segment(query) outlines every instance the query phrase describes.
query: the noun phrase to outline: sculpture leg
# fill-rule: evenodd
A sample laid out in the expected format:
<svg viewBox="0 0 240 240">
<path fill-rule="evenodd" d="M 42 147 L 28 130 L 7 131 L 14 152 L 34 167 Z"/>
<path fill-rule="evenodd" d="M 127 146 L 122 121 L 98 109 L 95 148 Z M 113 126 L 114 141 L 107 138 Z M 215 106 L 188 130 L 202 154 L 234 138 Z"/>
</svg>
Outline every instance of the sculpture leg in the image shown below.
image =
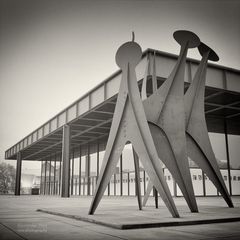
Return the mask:
<svg viewBox="0 0 240 240">
<path fill-rule="evenodd" d="M 134 166 L 135 168 L 135 181 L 136 193 L 138 201 L 139 210 L 142 210 L 142 206 L 141 191 L 140 178 L 139 161 L 138 157 L 133 147 Z"/>
<path fill-rule="evenodd" d="M 199 51 L 202 56 L 202 59 L 195 75 L 193 81 L 185 94 L 184 98 L 185 104 L 186 128 L 187 146 L 188 154 L 198 165 L 207 175 L 221 194 L 229 206 L 229 207 L 233 207 L 233 204 L 229 195 L 223 179 L 216 159 L 212 148 L 208 133 L 205 116 L 204 107 L 205 87 L 206 77 L 207 63 L 208 59 L 214 61 L 218 61 L 219 58 L 213 50 L 205 44 L 201 43 L 199 47 Z"/>
<path fill-rule="evenodd" d="M 155 207 L 158 208 L 158 193 L 155 187 L 153 187 L 154 196 L 155 202 Z"/>
<path fill-rule="evenodd" d="M 147 201 L 153 188 L 153 183 L 152 185 L 151 181 L 149 181 L 148 184 L 145 195 L 144 194 L 143 202 L 143 206 L 146 206 Z"/>
<path fill-rule="evenodd" d="M 215 161 L 215 157 L 213 153 L 212 152 L 212 156 L 210 159 L 210 153 L 208 153 L 208 157 L 207 158 L 202 150 L 201 152 L 201 147 L 197 144 L 189 134 L 187 134 L 187 138 L 188 154 L 191 159 L 195 161 L 200 168 L 205 172 L 208 177 L 213 183 L 224 199 L 228 205 L 230 207 L 234 207 L 223 180 L 218 166 L 212 166 Z M 208 161 L 209 159 L 212 163 L 211 165 Z"/>
<path fill-rule="evenodd" d="M 182 31 L 174 32 L 174 38 L 180 43 L 181 47 L 180 55 L 174 68 L 170 75 L 157 91 L 156 91 L 147 99 L 143 103 L 148 122 L 152 124 L 152 126 L 149 125 L 154 141 L 159 157 L 167 167 L 178 182 L 178 184 L 181 189 L 189 207 L 192 212 L 199 212 L 194 194 L 189 167 L 186 149 L 185 122 L 184 99 L 184 77 L 186 61 L 187 51 L 189 47 L 195 47 L 199 45 L 200 41 L 196 35 L 190 32 Z"/>
<path fill-rule="evenodd" d="M 132 143 L 137 154 L 142 163 L 142 164 L 151 180 L 158 191 L 162 199 L 168 208 L 171 213 L 173 217 L 179 217 L 179 215 L 174 203 L 169 189 L 164 177 L 162 169 L 159 158 L 157 156 L 153 157 L 150 156 L 145 146 L 142 141 L 136 140 L 138 141 L 132 140 Z M 140 133 L 137 139 L 142 139 Z M 135 133 L 138 135 L 139 132 Z"/>
<path fill-rule="evenodd" d="M 154 142 L 155 146 L 157 150 L 158 154 L 163 162 L 174 177 L 179 187 L 180 188 L 187 203 L 192 212 L 197 212 L 198 210 L 195 198 L 193 198 L 194 194 L 193 190 L 191 186 L 192 185 L 190 173 L 188 165 L 188 162 L 184 161 L 179 164 L 174 164 L 175 160 L 175 157 L 170 143 L 169 142 L 167 137 L 160 127 L 154 124 L 150 123 L 149 124 L 150 129 Z M 189 179 L 189 186 L 186 185 L 188 185 L 185 179 Z"/>
<path fill-rule="evenodd" d="M 121 134 L 117 136 L 114 142 L 114 144 L 110 151 L 106 152 L 102 165 L 101 171 L 99 176 L 98 181 L 94 195 L 89 212 L 89 214 L 94 214 L 95 211 L 105 191 L 107 186 L 110 181 L 113 174 L 115 170 L 121 154 L 125 145 L 125 140 L 123 136 L 122 132 L 119 133 Z"/>
</svg>

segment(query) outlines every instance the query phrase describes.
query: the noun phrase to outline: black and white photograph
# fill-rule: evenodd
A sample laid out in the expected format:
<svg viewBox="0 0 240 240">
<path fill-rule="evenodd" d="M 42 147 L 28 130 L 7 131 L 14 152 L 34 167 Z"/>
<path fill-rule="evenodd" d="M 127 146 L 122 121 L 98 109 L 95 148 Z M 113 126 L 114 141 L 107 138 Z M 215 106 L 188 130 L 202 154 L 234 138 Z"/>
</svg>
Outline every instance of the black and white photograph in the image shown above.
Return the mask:
<svg viewBox="0 0 240 240">
<path fill-rule="evenodd" d="M 234 0 L 0 0 L 0 198 L 0 240 L 36 240 L 49 239 L 66 240 L 202 240 L 240 240 L 240 0 Z"/>
</svg>

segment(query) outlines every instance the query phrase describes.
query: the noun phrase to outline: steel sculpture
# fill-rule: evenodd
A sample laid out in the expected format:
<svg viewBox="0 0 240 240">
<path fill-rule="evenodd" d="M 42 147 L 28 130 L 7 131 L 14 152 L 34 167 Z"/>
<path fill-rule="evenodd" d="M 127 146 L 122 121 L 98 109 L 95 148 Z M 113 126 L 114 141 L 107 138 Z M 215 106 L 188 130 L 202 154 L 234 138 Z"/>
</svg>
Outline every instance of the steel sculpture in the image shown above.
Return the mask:
<svg viewBox="0 0 240 240">
<path fill-rule="evenodd" d="M 217 189 L 221 194 L 225 200 L 229 207 L 233 207 L 233 204 L 227 190 L 217 163 L 210 141 L 208 133 L 207 128 L 204 110 L 204 106 L 205 84 L 206 80 L 207 60 L 218 61 L 219 59 L 216 53 L 204 43 L 201 43 L 198 47 L 199 52 L 202 56 L 202 59 L 200 63 L 197 71 L 194 77 L 193 81 L 185 94 L 184 98 L 185 114 L 186 118 L 185 122 L 186 128 L 187 152 L 189 157 L 201 168 L 213 183 Z M 144 207 L 152 189 L 152 184 L 149 184 L 147 188 L 145 196 L 143 202 Z"/>
<path fill-rule="evenodd" d="M 156 69 L 155 55 L 155 52 L 154 50 L 153 57 L 151 55 L 148 57 L 145 72 L 143 82 L 142 81 L 141 99 L 144 100 L 147 98 L 147 86 L 148 76 L 150 75 L 150 71 L 151 61 L 153 61 L 152 66 L 153 66 L 152 73 L 152 92 L 155 92 L 157 89 Z M 133 148 L 133 154 L 135 173 L 135 185 L 136 195 L 138 199 L 138 205 L 140 210 L 142 210 L 142 203 L 140 177 L 139 163 L 139 159 Z M 158 199 L 158 195 L 157 191 L 154 186 L 153 188 L 155 199 L 156 207 L 157 205 Z"/>
<path fill-rule="evenodd" d="M 200 44 L 200 40 L 194 33 L 187 31 L 176 31 L 173 35 L 175 39 L 181 46 L 180 55 L 174 68 L 170 75 L 165 81 L 160 88 L 159 88 L 148 98 L 144 100 L 143 104 L 146 115 L 155 146 L 158 152 L 159 157 L 169 170 L 178 184 L 189 207 L 192 212 L 198 212 L 198 209 L 194 194 L 189 167 L 186 148 L 185 124 L 184 101 L 184 78 L 187 52 L 189 48 L 195 48 Z M 153 184 L 149 182 L 146 193 L 144 197 L 143 205 L 145 205 Z"/>
<path fill-rule="evenodd" d="M 185 94 L 184 100 L 185 104 L 186 126 L 187 152 L 190 158 L 197 163 L 197 164 L 205 173 L 213 183 L 217 189 L 221 194 L 227 203 L 229 207 L 233 207 L 233 204 L 227 190 L 214 154 L 210 141 L 207 128 L 204 110 L 204 104 L 205 86 L 206 78 L 207 60 L 218 61 L 219 59 L 217 55 L 213 50 L 203 43 L 201 43 L 198 48 L 202 58 L 201 62 L 195 75 L 193 81 Z"/>
<path fill-rule="evenodd" d="M 142 210 L 142 201 L 141 192 L 140 179 L 139 160 L 139 159 L 135 151 L 134 152 L 134 148 L 132 148 L 133 152 L 134 165 L 135 171 L 135 187 L 136 193 L 138 200 L 138 205 L 140 210 Z M 147 80 L 150 73 L 151 57 L 150 55 L 147 59 L 147 62 L 144 77 L 142 84 L 141 99 L 143 100 L 147 98 L 147 90 L 146 92 L 147 86 Z M 155 91 L 157 89 L 156 80 L 155 58 L 155 51 L 154 53 L 153 67 L 152 80 L 152 85 Z"/>
<path fill-rule="evenodd" d="M 156 53 L 154 50 L 153 54 L 153 58 L 150 54 L 146 68 L 144 78 L 142 83 L 141 96 L 142 100 L 145 100 L 147 97 L 147 88 L 148 76 L 150 75 L 150 71 L 151 61 L 152 59 L 152 76 L 151 80 L 152 84 L 152 92 L 153 94 L 156 90 L 157 92 L 157 87 L 156 68 Z M 153 190 L 153 192 L 155 200 L 155 205 L 157 209 L 158 207 L 158 193 L 155 187 L 154 186 L 152 187 L 147 189 L 147 193 L 145 193 L 145 196 L 150 196 L 151 190 Z M 148 197 L 146 197 L 145 199 L 144 197 L 144 202 L 141 204 L 144 206 L 146 205 L 146 201 Z M 141 196 L 141 192 L 137 192 L 137 196 Z M 162 167 L 163 169 L 163 164 Z"/>
<path fill-rule="evenodd" d="M 92 202 L 90 207 L 89 214 L 94 214 L 95 211 L 113 174 L 123 149 L 127 142 L 131 142 L 137 155 L 141 161 L 143 166 L 173 217 L 179 217 L 179 215 L 166 182 L 165 181 L 160 162 L 148 125 L 144 111 L 137 83 L 135 68 L 141 59 L 142 55 L 141 47 L 134 42 L 134 36 L 132 42 L 127 42 L 119 48 L 116 54 L 116 62 L 122 71 L 122 78 L 119 91 L 111 128 L 102 165 L 101 170 L 96 188 Z"/>
</svg>

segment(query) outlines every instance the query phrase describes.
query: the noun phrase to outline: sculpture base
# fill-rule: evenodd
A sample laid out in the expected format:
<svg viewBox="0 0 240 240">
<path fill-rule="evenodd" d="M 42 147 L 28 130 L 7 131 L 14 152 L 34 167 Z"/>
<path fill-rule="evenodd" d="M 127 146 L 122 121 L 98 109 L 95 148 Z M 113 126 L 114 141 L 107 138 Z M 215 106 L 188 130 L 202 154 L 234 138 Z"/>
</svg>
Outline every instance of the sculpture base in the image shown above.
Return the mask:
<svg viewBox="0 0 240 240">
<path fill-rule="evenodd" d="M 191 213 L 184 202 L 183 198 L 176 198 L 175 201 L 181 218 L 173 218 L 159 198 L 159 209 L 156 209 L 154 205 L 154 201 L 153 197 L 150 197 L 148 206 L 144 207 L 142 211 L 139 211 L 137 205 L 132 205 L 130 200 L 129 207 L 127 204 L 128 200 L 123 206 L 119 204 L 119 198 L 115 197 L 111 197 L 109 198 L 104 198 L 102 202 L 106 201 L 106 204 L 100 205 L 98 209 L 94 215 L 87 215 L 88 208 L 84 207 L 69 206 L 65 207 L 45 208 L 38 209 L 37 211 L 78 220 L 97 224 L 117 229 L 134 229 L 158 227 L 184 226 L 191 225 L 221 223 L 240 221 L 240 208 L 238 205 L 233 209 L 225 206 L 223 200 L 217 197 L 207 198 L 198 198 L 199 209 L 199 213 Z M 112 204 L 109 204 L 110 200 Z M 215 207 L 213 203 L 213 202 L 215 202 Z"/>
</svg>

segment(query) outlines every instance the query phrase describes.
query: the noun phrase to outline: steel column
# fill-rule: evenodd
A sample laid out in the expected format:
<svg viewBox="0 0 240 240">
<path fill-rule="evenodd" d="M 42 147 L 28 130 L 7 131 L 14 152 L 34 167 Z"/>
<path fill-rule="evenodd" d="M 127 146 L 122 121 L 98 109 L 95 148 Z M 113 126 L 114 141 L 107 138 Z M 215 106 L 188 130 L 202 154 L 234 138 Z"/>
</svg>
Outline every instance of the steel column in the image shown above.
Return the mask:
<svg viewBox="0 0 240 240">
<path fill-rule="evenodd" d="M 155 207 L 158 208 L 158 193 L 155 187 L 153 187 L 153 193 L 155 201 Z"/>
<path fill-rule="evenodd" d="M 21 181 L 21 171 L 22 165 L 21 152 L 18 152 L 17 154 L 17 158 L 16 173 L 15 188 L 15 195 L 20 195 Z"/>
<path fill-rule="evenodd" d="M 42 177 L 43 165 L 43 161 L 41 161 L 41 172 L 40 185 L 40 194 L 42 194 L 42 183 L 43 185 Z"/>
<path fill-rule="evenodd" d="M 45 167 L 44 171 L 45 169 L 44 180 L 44 196 L 46 193 L 46 183 L 47 175 L 46 177 L 47 171 L 47 162 L 45 159 Z"/>
<path fill-rule="evenodd" d="M 87 195 L 85 194 L 86 184 L 86 177 L 84 175 L 83 180 L 83 195 Z"/>
<path fill-rule="evenodd" d="M 143 173 L 143 177 L 144 189 L 144 194 L 145 196 L 146 188 L 146 174 L 144 169 Z"/>
<path fill-rule="evenodd" d="M 81 159 L 82 161 L 81 156 L 81 147 L 80 145 L 79 154 L 79 195 L 81 195 Z"/>
<path fill-rule="evenodd" d="M 99 141 L 97 144 L 97 178 L 98 180 L 99 172 Z"/>
<path fill-rule="evenodd" d="M 57 158 L 55 153 L 54 166 L 54 180 L 53 193 L 55 196 L 56 192 L 56 158 Z"/>
<path fill-rule="evenodd" d="M 77 195 L 77 177 L 75 180 L 75 195 Z"/>
<path fill-rule="evenodd" d="M 72 167 L 71 171 L 72 169 L 71 178 L 71 195 L 73 195 L 73 189 L 74 185 L 73 187 L 74 183 L 74 151 L 73 149 L 72 156 Z"/>
<path fill-rule="evenodd" d="M 120 194 L 122 197 L 123 193 L 123 164 L 122 166 L 123 162 L 122 154 L 121 153 L 120 160 Z"/>
<path fill-rule="evenodd" d="M 128 171 L 127 176 L 128 190 L 128 196 L 130 196 L 130 173 Z"/>
<path fill-rule="evenodd" d="M 70 126 L 68 125 L 64 125 L 63 127 L 63 131 L 62 148 L 62 182 L 61 197 L 69 197 L 69 193 L 70 177 Z"/>
<path fill-rule="evenodd" d="M 114 196 L 116 196 L 116 173 L 114 173 L 114 180 L 113 178 L 114 184 Z"/>
<path fill-rule="evenodd" d="M 59 196 L 61 193 L 61 184 L 62 180 L 61 182 L 62 178 L 62 163 L 61 158 L 60 156 L 59 166 L 60 164 L 59 169 Z"/>
<path fill-rule="evenodd" d="M 225 118 L 224 120 L 224 128 L 225 140 L 226 148 L 227 164 L 228 171 L 229 187 L 229 192 L 231 196 L 232 194 L 232 188 L 231 181 L 232 183 L 231 172 L 231 168 L 230 170 L 231 166 L 230 163 L 229 148 L 228 139 L 227 122 Z"/>
<path fill-rule="evenodd" d="M 49 167 L 49 176 L 48 180 L 49 178 L 48 189 L 48 195 L 52 194 L 51 193 L 51 157 L 53 156 L 50 156 Z"/>
<path fill-rule="evenodd" d="M 88 149 L 87 154 L 85 158 L 85 175 L 87 182 L 87 194 L 89 197 L 90 193 L 90 163 L 91 165 L 90 161 L 91 161 L 89 145 L 88 144 Z"/>
<path fill-rule="evenodd" d="M 108 184 L 108 196 L 110 196 L 110 181 Z"/>
<path fill-rule="evenodd" d="M 203 187 L 203 196 L 206 196 L 206 188 L 205 179 L 205 175 L 203 171 L 202 172 Z"/>
</svg>

